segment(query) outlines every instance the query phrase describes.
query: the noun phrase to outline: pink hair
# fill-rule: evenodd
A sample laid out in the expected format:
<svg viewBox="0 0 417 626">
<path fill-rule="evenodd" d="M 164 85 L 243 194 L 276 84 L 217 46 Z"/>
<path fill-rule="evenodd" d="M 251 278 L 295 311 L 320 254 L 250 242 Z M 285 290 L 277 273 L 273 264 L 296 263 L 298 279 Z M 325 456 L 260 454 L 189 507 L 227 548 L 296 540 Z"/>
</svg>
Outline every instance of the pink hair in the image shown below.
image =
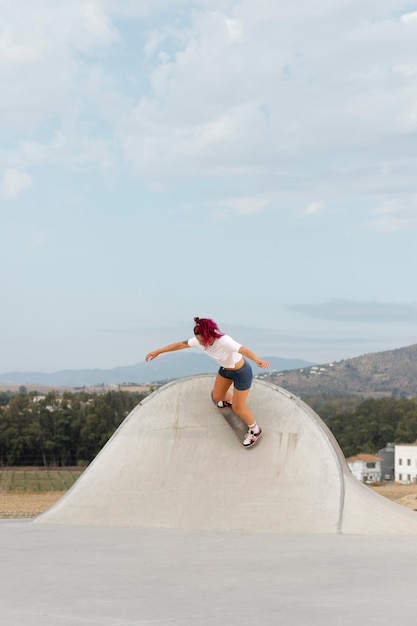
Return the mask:
<svg viewBox="0 0 417 626">
<path fill-rule="evenodd" d="M 194 335 L 199 335 L 203 338 L 203 342 L 204 346 L 209 345 L 210 341 L 213 337 L 215 338 L 219 338 L 224 335 L 219 329 L 216 323 L 212 320 L 207 318 L 203 318 L 195 317 Z"/>
</svg>

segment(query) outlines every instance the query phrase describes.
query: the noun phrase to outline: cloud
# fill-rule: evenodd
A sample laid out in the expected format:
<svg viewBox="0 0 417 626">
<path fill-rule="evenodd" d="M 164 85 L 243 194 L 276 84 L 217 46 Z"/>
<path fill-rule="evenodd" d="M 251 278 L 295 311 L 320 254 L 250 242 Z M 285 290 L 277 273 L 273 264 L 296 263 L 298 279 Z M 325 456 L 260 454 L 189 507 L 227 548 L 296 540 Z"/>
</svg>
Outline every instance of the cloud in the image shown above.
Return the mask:
<svg viewBox="0 0 417 626">
<path fill-rule="evenodd" d="M 402 65 L 398 65 L 394 67 L 393 68 L 393 72 L 396 72 L 403 75 L 407 77 L 410 77 L 416 74 L 417 74 L 417 65 L 413 64 L 404 64 Z"/>
<path fill-rule="evenodd" d="M 9 168 L 4 172 L 0 186 L 2 195 L 9 199 L 14 199 L 25 189 L 31 187 L 32 183 L 32 179 L 26 172 L 13 168 Z"/>
<path fill-rule="evenodd" d="M 215 219 L 219 221 L 225 220 L 233 216 L 240 215 L 249 215 L 261 212 L 270 204 L 271 198 L 266 196 L 254 196 L 252 197 L 238 197 L 222 200 L 206 206 L 208 206 L 215 209 Z"/>
<path fill-rule="evenodd" d="M 109 169 L 114 164 L 114 160 L 111 151 L 104 138 L 98 137 L 89 137 L 73 132 L 56 132 L 49 142 L 24 141 L 19 148 L 20 157 L 27 164 L 40 166 L 52 164 L 63 164 L 68 166 L 97 165 L 104 169 Z"/>
<path fill-rule="evenodd" d="M 225 19 L 228 32 L 229 41 L 241 41 L 243 37 L 243 31 L 242 24 L 239 20 L 233 19 L 226 17 Z"/>
<path fill-rule="evenodd" d="M 398 161 L 391 149 L 393 138 L 398 138 L 398 153 L 404 152 L 403 163 L 410 162 L 413 156 L 407 153 L 407 133 L 416 131 L 414 59 L 411 52 L 414 48 L 415 34 L 399 16 L 396 2 L 337 3 L 299 2 L 296 7 L 279 5 L 271 0 L 265 0 L 254 16 L 249 0 L 240 0 L 229 8 L 223 2 L 212 4 L 197 2 L 185 20 L 159 22 L 144 45 L 149 52 L 145 69 L 150 90 L 141 94 L 119 126 L 120 138 L 127 158 L 138 176 L 148 180 L 179 180 L 196 176 L 240 179 L 254 186 L 260 179 L 270 186 L 277 185 L 276 172 L 283 173 L 279 181 L 280 189 L 294 188 L 293 172 L 297 169 L 299 186 L 311 178 L 324 185 L 329 178 L 328 161 L 334 159 L 334 169 L 373 168 L 375 174 L 366 181 L 369 186 L 377 187 L 381 161 L 385 166 Z M 353 174 L 344 178 L 341 193 L 351 193 Z M 313 203 L 305 213 L 312 215 L 322 209 Z M 300 159 L 305 165 L 304 172 L 297 166 Z"/>
<path fill-rule="evenodd" d="M 202 210 L 206 213 L 210 214 L 215 222 L 223 222 L 237 217 L 253 215 L 261 212 L 268 208 L 273 199 L 272 196 L 262 195 L 256 196 L 242 196 L 227 198 L 201 203 L 182 203 L 179 207 L 183 212 L 188 214 L 196 210 Z"/>
<path fill-rule="evenodd" d="M 417 11 L 413 12 L 411 12 L 409 13 L 403 14 L 400 18 L 401 21 L 407 23 L 412 23 L 417 24 Z"/>
<path fill-rule="evenodd" d="M 313 202 L 309 203 L 303 212 L 304 215 L 307 216 L 315 215 L 319 213 L 322 213 L 326 211 L 326 206 L 325 202 L 321 201 L 315 201 L 317 202 Z"/>
<path fill-rule="evenodd" d="M 361 229 L 365 231 L 372 231 L 382 233 L 389 233 L 404 230 L 413 230 L 417 228 L 417 196 L 413 196 L 406 198 L 402 198 L 395 200 L 386 200 L 381 202 L 379 206 L 370 213 L 371 219 L 367 220 L 361 225 Z"/>
<path fill-rule="evenodd" d="M 20 2 L 12 3 L 8 2 L 2 13 L 3 27 L 0 31 L 0 78 L 3 88 L 0 103 L 0 129 L 4 137 L 2 144 L 2 162 L 13 160 L 23 168 L 26 164 L 24 150 L 28 144 L 46 146 L 52 138 L 61 133 L 77 135 L 79 144 L 95 136 L 99 142 L 106 133 L 104 126 L 114 114 L 114 109 L 122 110 L 125 99 L 117 95 L 108 79 L 105 53 L 120 41 L 118 30 L 102 7 L 102 3 L 96 0 L 75 0 L 69 3 L 57 3 L 52 0 L 40 0 L 35 4 L 28 4 L 22 12 Z"/>
<path fill-rule="evenodd" d="M 304 215 L 316 215 L 331 203 L 321 189 L 331 185 L 333 172 L 344 172 L 338 192 L 351 195 L 355 179 L 355 168 L 369 172 L 366 183 L 371 191 L 380 185 L 380 167 L 403 167 L 407 183 L 411 185 L 414 154 L 410 138 L 417 128 L 414 12 L 399 16 L 398 0 L 346 1 L 301 0 L 295 4 L 264 0 L 255 14 L 251 0 L 146 1 L 78 0 L 68 3 L 40 0 L 19 11 L 19 3 L 7 3 L 0 35 L 0 79 L 7 87 L 0 102 L 0 127 L 17 138 L 11 150 L 17 154 L 14 162 L 26 168 L 37 150 L 42 162 L 76 162 L 74 146 L 88 146 L 87 153 L 102 152 L 97 164 L 129 165 L 137 177 L 160 186 L 193 178 L 238 179 L 248 197 L 257 188 L 295 192 L 313 181 L 319 201 L 308 204 Z M 385 176 L 385 184 L 395 190 L 404 188 L 404 180 Z M 73 137 L 56 149 L 56 136 Z"/>
<path fill-rule="evenodd" d="M 342 322 L 386 323 L 399 322 L 417 324 L 417 302 L 401 303 L 393 303 L 370 301 L 366 302 L 337 299 L 332 299 L 326 302 L 312 305 L 292 305 L 285 307 L 290 311 L 302 314 L 315 319 Z"/>
<path fill-rule="evenodd" d="M 36 46 L 29 42 L 21 41 L 17 40 L 10 26 L 6 26 L 0 33 L 0 63 L 10 63 L 17 64 L 30 63 L 39 59 L 41 55 L 39 50 Z"/>
</svg>

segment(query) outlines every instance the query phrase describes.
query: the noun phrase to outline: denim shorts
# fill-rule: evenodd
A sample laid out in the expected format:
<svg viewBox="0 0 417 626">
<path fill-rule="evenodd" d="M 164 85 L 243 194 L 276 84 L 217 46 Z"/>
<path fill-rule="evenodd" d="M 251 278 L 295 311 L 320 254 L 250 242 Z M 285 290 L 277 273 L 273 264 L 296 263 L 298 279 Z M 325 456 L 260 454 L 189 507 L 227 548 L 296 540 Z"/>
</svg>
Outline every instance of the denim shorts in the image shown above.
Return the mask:
<svg viewBox="0 0 417 626">
<path fill-rule="evenodd" d="M 228 369 L 221 367 L 218 372 L 221 377 L 232 380 L 234 384 L 235 389 L 242 391 L 248 390 L 251 386 L 253 375 L 252 369 L 249 363 L 244 359 L 244 365 L 240 368 L 236 370 Z"/>
</svg>

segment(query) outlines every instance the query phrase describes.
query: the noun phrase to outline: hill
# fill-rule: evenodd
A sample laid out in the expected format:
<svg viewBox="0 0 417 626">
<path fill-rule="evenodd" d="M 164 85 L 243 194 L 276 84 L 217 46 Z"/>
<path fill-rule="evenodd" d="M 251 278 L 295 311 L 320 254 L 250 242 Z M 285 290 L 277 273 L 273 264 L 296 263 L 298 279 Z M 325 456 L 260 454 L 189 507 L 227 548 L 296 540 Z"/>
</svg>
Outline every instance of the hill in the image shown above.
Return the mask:
<svg viewBox="0 0 417 626">
<path fill-rule="evenodd" d="M 373 397 L 395 396 L 400 397 L 417 397 L 417 344 L 409 346 L 389 351 L 368 354 L 354 358 L 290 371 L 275 372 L 263 375 L 263 378 L 284 388 L 299 396 L 305 396 L 315 394 L 349 394 Z"/>
<path fill-rule="evenodd" d="M 26 385 L 30 384 L 63 387 L 77 387 L 114 384 L 159 382 L 198 374 L 213 373 L 217 371 L 216 363 L 202 354 L 186 351 L 166 354 L 148 363 L 143 362 L 130 366 L 124 366 L 108 369 L 64 370 L 52 373 L 32 372 L 11 372 L 0 375 L 0 386 L 15 385 Z M 291 359 L 276 357 L 263 357 L 270 361 L 272 370 L 290 370 L 294 368 L 307 367 L 313 364 L 299 359 Z"/>
<path fill-rule="evenodd" d="M 417 343 L 408 347 L 368 354 L 337 362 L 315 365 L 308 361 L 275 357 L 262 357 L 270 361 L 271 369 L 264 373 L 254 367 L 254 372 L 258 377 L 278 385 L 301 397 L 317 394 L 353 395 L 368 397 L 382 397 L 386 396 L 407 397 L 417 397 Z M 77 387 L 131 383 L 153 383 L 200 374 L 217 372 L 217 367 L 215 362 L 201 354 L 188 351 L 177 353 L 167 354 L 149 363 L 142 362 L 135 365 L 104 369 L 64 370 L 52 373 L 32 372 L 13 372 L 0 374 L 0 386 L 33 384 L 61 387 Z"/>
</svg>

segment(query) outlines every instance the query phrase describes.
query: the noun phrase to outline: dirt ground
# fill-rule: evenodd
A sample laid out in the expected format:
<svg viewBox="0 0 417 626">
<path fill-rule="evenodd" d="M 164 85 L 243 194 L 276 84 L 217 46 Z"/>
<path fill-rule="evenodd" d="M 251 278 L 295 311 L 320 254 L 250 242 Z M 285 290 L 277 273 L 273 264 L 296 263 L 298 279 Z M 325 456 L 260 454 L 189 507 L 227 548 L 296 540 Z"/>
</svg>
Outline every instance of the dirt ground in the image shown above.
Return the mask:
<svg viewBox="0 0 417 626">
<path fill-rule="evenodd" d="M 11 518 L 33 518 L 48 508 L 66 492 L 55 492 L 39 492 L 35 493 L 25 492 L 14 492 L 0 493 L 0 519 Z"/>
<path fill-rule="evenodd" d="M 417 510 L 417 484 L 406 484 L 391 483 L 383 485 L 370 487 L 376 492 L 396 502 L 401 505 L 413 510 Z"/>
<path fill-rule="evenodd" d="M 0 493 L 0 519 L 33 518 L 48 508 L 66 492 L 47 492 L 41 493 L 19 492 Z M 406 485 L 392 483 L 377 486 L 369 487 L 381 495 L 396 502 L 401 505 L 417 511 L 417 485 Z"/>
</svg>

